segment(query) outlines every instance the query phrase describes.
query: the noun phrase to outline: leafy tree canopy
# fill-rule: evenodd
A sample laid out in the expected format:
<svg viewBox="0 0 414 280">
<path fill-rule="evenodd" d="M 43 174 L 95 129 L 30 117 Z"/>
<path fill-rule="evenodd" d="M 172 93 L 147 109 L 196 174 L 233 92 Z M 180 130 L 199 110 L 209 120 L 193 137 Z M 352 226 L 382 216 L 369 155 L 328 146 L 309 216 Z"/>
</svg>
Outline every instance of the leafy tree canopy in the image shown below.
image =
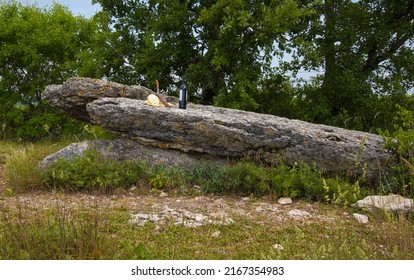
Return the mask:
<svg viewBox="0 0 414 280">
<path fill-rule="evenodd" d="M 358 1 L 344 0 L 326 0 L 313 5 L 314 14 L 301 20 L 289 33 L 290 39 L 288 48 L 295 53 L 295 63 L 288 65 L 287 69 L 294 70 L 303 67 L 308 70 L 321 69 L 324 73 L 316 90 L 308 94 L 308 100 L 314 111 L 311 120 L 315 121 L 326 122 L 330 119 L 343 115 L 352 114 L 366 117 L 373 120 L 376 114 L 385 113 L 379 110 L 378 99 L 387 96 L 393 96 L 395 101 L 404 102 L 407 96 L 407 92 L 414 87 L 414 0 L 362 0 Z M 307 6 L 314 1 L 301 0 L 302 5 Z"/>
<path fill-rule="evenodd" d="M 28 122 L 33 122 L 38 117 L 34 117 L 36 108 L 43 110 L 45 106 L 41 105 L 40 95 L 46 85 L 61 83 L 68 78 L 77 74 L 77 69 L 81 61 L 78 55 L 80 50 L 89 48 L 88 39 L 94 31 L 94 26 L 87 20 L 81 17 L 75 17 L 63 6 L 54 3 L 50 9 L 42 9 L 36 6 L 25 6 L 15 1 L 1 1 L 0 6 L 0 114 L 2 123 L 6 124 L 6 129 L 17 129 L 18 126 L 30 126 L 30 129 L 42 131 L 43 126 L 48 127 L 45 132 L 52 127 L 51 123 L 47 126 L 47 118 L 41 120 L 38 127 L 32 123 L 28 125 Z M 18 133 L 9 131 L 9 133 Z"/>
<path fill-rule="evenodd" d="M 164 91 L 174 91 L 181 77 L 186 76 L 190 92 L 194 93 L 193 98 L 199 98 L 202 102 L 210 104 L 214 101 L 219 105 L 228 106 L 245 109 L 254 109 L 259 106 L 252 98 L 250 93 L 257 90 L 259 81 L 270 66 L 272 57 L 276 53 L 274 47 L 281 35 L 289 30 L 290 26 L 301 17 L 311 13 L 307 7 L 299 8 L 294 0 L 253 1 L 249 0 L 172 0 L 127 1 L 115 0 L 97 0 L 92 3 L 99 3 L 104 10 L 97 17 L 104 25 L 102 29 L 110 32 L 111 48 L 107 48 L 106 62 L 116 57 L 120 64 L 111 62 L 105 73 L 111 79 L 144 84 L 153 88 L 155 79 L 159 79 Z M 125 71 L 120 71 L 121 75 L 116 75 L 121 64 Z"/>
</svg>

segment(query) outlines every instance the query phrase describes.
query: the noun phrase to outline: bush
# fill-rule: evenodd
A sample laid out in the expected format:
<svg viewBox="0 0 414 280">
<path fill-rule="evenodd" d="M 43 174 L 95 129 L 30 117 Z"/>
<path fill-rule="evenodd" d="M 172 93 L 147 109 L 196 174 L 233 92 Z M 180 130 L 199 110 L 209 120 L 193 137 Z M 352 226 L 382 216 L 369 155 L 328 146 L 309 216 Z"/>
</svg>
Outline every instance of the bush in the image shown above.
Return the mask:
<svg viewBox="0 0 414 280">
<path fill-rule="evenodd" d="M 132 185 L 138 181 L 146 172 L 146 168 L 144 164 L 140 162 L 130 161 L 123 161 L 121 162 L 104 159 L 93 151 L 90 150 L 85 152 L 83 156 L 77 157 L 70 161 L 59 160 L 45 172 L 45 179 L 46 183 L 49 187 L 73 190 L 94 189 L 102 189 L 106 191 L 118 188 L 124 188 Z"/>
<path fill-rule="evenodd" d="M 355 202 L 366 194 L 362 189 L 358 181 L 352 184 L 341 180 L 337 177 L 325 179 L 321 171 L 304 163 L 296 164 L 292 167 L 282 164 L 271 167 L 260 166 L 251 162 L 240 162 L 226 169 L 223 174 L 221 184 L 216 184 L 222 187 L 221 193 L 234 193 L 244 195 L 251 195 L 258 196 L 269 195 L 279 197 L 283 197 L 288 196 L 292 198 L 299 198 L 314 201 L 320 201 L 331 202 L 337 204 L 348 205 Z"/>
<path fill-rule="evenodd" d="M 393 173 L 389 174 L 385 174 L 383 182 L 380 191 L 383 193 L 395 193 L 407 196 L 407 195 L 411 196 L 414 195 L 414 121 L 414 112 L 406 109 L 401 106 L 397 105 L 398 112 L 394 118 L 394 132 L 384 131 L 379 130 L 379 132 L 383 137 L 386 143 L 385 148 L 394 152 L 396 160 L 396 164 L 391 167 Z"/>
<path fill-rule="evenodd" d="M 70 161 L 59 160 L 43 173 L 37 168 L 37 164 L 45 155 L 50 154 L 51 146 L 39 145 L 16 151 L 7 158 L 6 170 L 10 188 L 14 192 L 23 189 L 31 189 L 42 185 L 51 188 L 66 190 L 103 190 L 107 192 L 117 188 L 126 188 L 136 183 L 141 179 L 146 178 L 154 189 L 171 190 L 177 190 L 181 192 L 192 193 L 195 186 L 199 186 L 204 193 L 225 194 L 250 195 L 258 197 L 268 195 L 276 197 L 282 197 L 286 196 L 314 201 L 322 201 L 347 205 L 354 202 L 368 192 L 359 186 L 363 180 L 352 183 L 337 177 L 325 178 L 321 171 L 304 163 L 296 164 L 292 167 L 280 163 L 270 167 L 247 161 L 242 161 L 230 166 L 213 167 L 209 166 L 190 167 L 179 165 L 171 167 L 164 165 L 155 165 L 149 168 L 143 162 L 127 161 L 121 162 L 105 159 L 95 151 L 90 150 L 85 152 L 83 156 L 76 157 Z"/>
</svg>

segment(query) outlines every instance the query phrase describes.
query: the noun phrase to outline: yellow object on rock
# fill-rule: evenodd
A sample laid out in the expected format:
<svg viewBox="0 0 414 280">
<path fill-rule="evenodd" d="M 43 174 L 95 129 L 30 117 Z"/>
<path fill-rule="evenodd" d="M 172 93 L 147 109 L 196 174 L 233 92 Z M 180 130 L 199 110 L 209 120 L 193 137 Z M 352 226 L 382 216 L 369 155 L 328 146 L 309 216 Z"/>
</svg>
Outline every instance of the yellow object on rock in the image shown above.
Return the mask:
<svg viewBox="0 0 414 280">
<path fill-rule="evenodd" d="M 173 105 L 171 104 L 166 102 L 165 100 L 161 100 L 161 98 L 155 94 L 150 94 L 147 98 L 145 102 L 148 105 L 158 107 L 170 107 Z"/>
</svg>

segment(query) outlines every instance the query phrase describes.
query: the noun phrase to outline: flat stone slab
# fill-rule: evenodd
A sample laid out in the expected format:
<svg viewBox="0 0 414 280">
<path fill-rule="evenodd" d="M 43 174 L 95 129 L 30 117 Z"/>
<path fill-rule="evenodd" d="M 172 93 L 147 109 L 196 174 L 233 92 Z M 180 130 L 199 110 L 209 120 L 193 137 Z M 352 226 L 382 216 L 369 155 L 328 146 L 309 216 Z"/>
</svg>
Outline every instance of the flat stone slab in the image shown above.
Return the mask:
<svg viewBox="0 0 414 280">
<path fill-rule="evenodd" d="M 46 88 L 42 95 L 51 105 L 68 115 L 83 121 L 87 121 L 100 126 L 107 130 L 115 132 L 122 137 L 137 142 L 142 145 L 181 151 L 180 152 L 240 159 L 247 156 L 270 164 L 281 161 L 291 166 L 301 162 L 316 166 L 323 171 L 358 176 L 364 173 L 370 179 L 376 179 L 384 170 L 388 170 L 393 154 L 383 148 L 384 144 L 382 137 L 378 135 L 279 117 L 273 115 L 261 114 L 239 110 L 193 104 L 189 103 L 186 110 L 177 108 L 178 102 L 165 98 L 174 105 L 170 108 L 149 106 L 144 100 L 153 92 L 149 89 L 141 86 L 129 86 L 95 79 L 81 78 L 72 78 L 60 85 L 51 85 Z"/>
</svg>

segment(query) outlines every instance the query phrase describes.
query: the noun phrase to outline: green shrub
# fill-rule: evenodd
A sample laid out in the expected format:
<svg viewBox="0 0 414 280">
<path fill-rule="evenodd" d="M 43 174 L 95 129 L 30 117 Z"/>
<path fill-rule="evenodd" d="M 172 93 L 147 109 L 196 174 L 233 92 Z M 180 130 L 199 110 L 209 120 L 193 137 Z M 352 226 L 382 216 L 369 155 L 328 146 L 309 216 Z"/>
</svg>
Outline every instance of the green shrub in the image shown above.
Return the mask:
<svg viewBox="0 0 414 280">
<path fill-rule="evenodd" d="M 238 162 L 233 166 L 227 169 L 225 175 L 225 182 L 224 186 L 226 192 L 236 193 L 244 195 L 248 195 L 252 194 L 258 196 L 269 194 L 271 191 L 271 181 L 269 175 L 269 170 L 265 167 L 259 166 L 251 162 Z"/>
<path fill-rule="evenodd" d="M 414 112 L 406 109 L 401 106 L 397 105 L 398 111 L 394 119 L 394 132 L 384 131 L 379 130 L 379 132 L 383 137 L 386 143 L 385 148 L 395 153 L 396 164 L 391 167 L 391 173 L 384 176 L 380 192 L 385 193 L 397 193 L 403 195 L 410 196 L 414 195 Z"/>
<path fill-rule="evenodd" d="M 367 192 L 362 189 L 359 182 L 352 183 L 346 182 L 337 178 L 324 178 L 322 172 L 315 167 L 311 167 L 304 163 L 296 164 L 292 167 L 282 164 L 271 167 L 261 166 L 251 162 L 240 162 L 231 167 L 227 167 L 215 182 L 216 187 L 210 189 L 210 191 L 222 193 L 232 193 L 244 195 L 251 195 L 258 196 L 269 195 L 277 197 L 283 197 L 288 196 L 292 198 L 298 198 L 313 201 L 322 201 L 344 205 L 348 205 L 363 197 Z"/>
<path fill-rule="evenodd" d="M 220 194 L 224 193 L 225 187 L 225 180 L 226 182 L 225 173 L 227 169 L 227 166 L 217 167 L 205 166 L 201 166 L 193 169 L 189 173 L 191 177 L 192 183 L 201 187 L 203 192 Z"/>
<path fill-rule="evenodd" d="M 144 164 L 140 162 L 130 161 L 113 161 L 101 158 L 95 151 L 86 151 L 83 156 L 77 157 L 70 161 L 66 161 L 61 159 L 55 163 L 46 171 L 45 176 L 46 184 L 51 187 L 56 188 L 73 190 L 92 189 L 103 189 L 107 191 L 118 188 L 124 188 L 130 186 L 138 181 L 146 173 L 146 168 Z"/>
</svg>

